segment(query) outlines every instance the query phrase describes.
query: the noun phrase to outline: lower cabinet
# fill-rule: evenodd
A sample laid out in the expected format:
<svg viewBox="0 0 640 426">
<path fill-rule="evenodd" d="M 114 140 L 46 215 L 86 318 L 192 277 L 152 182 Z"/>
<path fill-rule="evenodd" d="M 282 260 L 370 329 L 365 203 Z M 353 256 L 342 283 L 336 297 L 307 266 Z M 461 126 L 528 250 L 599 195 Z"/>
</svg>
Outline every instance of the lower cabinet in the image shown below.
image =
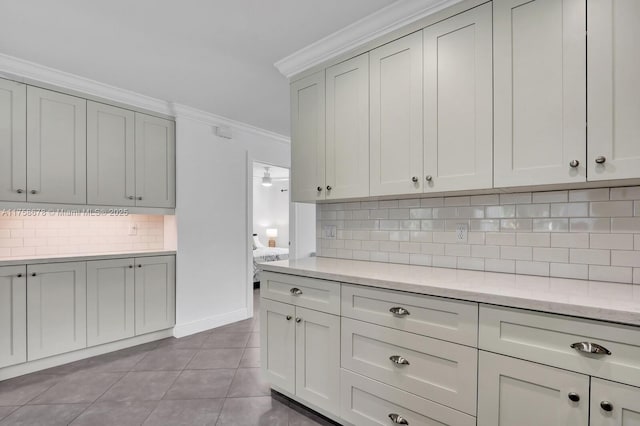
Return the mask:
<svg viewBox="0 0 640 426">
<path fill-rule="evenodd" d="M 479 355 L 479 363 L 478 426 L 585 426 L 589 424 L 589 376 L 535 363 L 481 351 Z"/>
<path fill-rule="evenodd" d="M 139 335 L 173 327 L 175 323 L 175 256 L 156 256 L 156 257 L 135 258 L 135 334 Z"/>
<path fill-rule="evenodd" d="M 636 426 L 640 425 L 640 388 L 600 379 L 592 378 L 591 383 L 591 426 Z"/>
<path fill-rule="evenodd" d="M 87 262 L 87 342 L 89 346 L 93 346 L 135 336 L 134 311 L 134 258 L 92 261 Z"/>
<path fill-rule="evenodd" d="M 291 394 L 312 405 L 335 415 L 339 414 L 340 368 L 340 318 L 334 315 L 266 299 L 261 301 L 261 365 L 267 380 L 273 385 Z"/>
<path fill-rule="evenodd" d="M 27 358 L 26 348 L 27 324 L 26 301 L 26 270 L 25 266 L 9 266 L 7 267 L 0 267 L 0 368 L 20 363 L 25 362 Z"/>
<path fill-rule="evenodd" d="M 86 262 L 80 262 L 62 263 L 31 265 L 27 267 L 28 280 L 27 285 L 27 312 L 28 360 L 30 361 L 87 347 L 86 318 Z"/>
</svg>

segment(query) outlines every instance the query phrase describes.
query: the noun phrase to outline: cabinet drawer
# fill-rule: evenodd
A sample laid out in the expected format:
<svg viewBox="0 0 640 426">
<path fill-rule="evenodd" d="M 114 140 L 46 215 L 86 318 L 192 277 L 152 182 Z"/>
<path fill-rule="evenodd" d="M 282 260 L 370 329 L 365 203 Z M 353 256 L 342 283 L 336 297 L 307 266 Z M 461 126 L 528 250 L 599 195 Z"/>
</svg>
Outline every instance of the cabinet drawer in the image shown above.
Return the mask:
<svg viewBox="0 0 640 426">
<path fill-rule="evenodd" d="M 340 315 L 340 283 L 336 282 L 302 277 L 283 274 L 277 274 L 265 272 L 261 277 L 261 297 L 333 314 Z"/>
<path fill-rule="evenodd" d="M 476 426 L 476 418 L 401 390 L 367 378 L 343 369 L 341 373 L 341 417 L 355 425 L 362 426 L 376 426 L 393 424 L 389 416 L 393 414 L 401 416 L 412 426 L 441 426 L 445 425 L 460 426 Z"/>
<path fill-rule="evenodd" d="M 342 367 L 425 398 L 473 415 L 476 411 L 477 367 L 477 349 L 396 330 L 343 317 L 342 326 L 342 334 L 341 357 Z M 399 356 L 403 358 L 399 365 L 390 358 Z"/>
<path fill-rule="evenodd" d="M 480 311 L 479 348 L 566 369 L 598 377 L 640 386 L 640 328 L 603 322 L 523 310 L 481 305 Z M 600 345 L 610 351 L 611 355 L 585 353 L 571 347 L 573 343 L 587 342 Z"/>
<path fill-rule="evenodd" d="M 348 317 L 426 336 L 471 346 L 477 346 L 477 331 L 478 307 L 477 303 L 459 301 L 399 292 L 344 284 L 342 288 L 342 315 Z M 394 315 L 389 309 L 398 307 L 404 308 L 408 313 L 402 316 Z"/>
</svg>

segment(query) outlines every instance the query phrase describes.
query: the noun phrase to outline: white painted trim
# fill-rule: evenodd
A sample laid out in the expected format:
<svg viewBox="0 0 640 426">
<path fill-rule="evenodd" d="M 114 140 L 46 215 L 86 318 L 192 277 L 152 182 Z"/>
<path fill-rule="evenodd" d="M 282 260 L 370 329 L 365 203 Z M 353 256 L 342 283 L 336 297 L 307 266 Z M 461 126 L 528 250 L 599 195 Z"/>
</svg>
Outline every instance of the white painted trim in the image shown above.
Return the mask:
<svg viewBox="0 0 640 426">
<path fill-rule="evenodd" d="M 289 78 L 308 69 L 361 46 L 375 39 L 390 33 L 418 20 L 458 3 L 464 0 L 399 0 L 391 4 L 320 40 L 309 45 L 278 61 L 274 65 L 283 75 Z"/>
<path fill-rule="evenodd" d="M 172 329 L 168 329 L 113 342 L 53 356 L 28 362 L 7 367 L 0 369 L 0 381 L 69 363 L 131 347 L 170 337 L 174 334 Z"/>
<path fill-rule="evenodd" d="M 243 320 L 247 319 L 251 317 L 248 313 L 248 309 L 244 308 L 238 310 L 206 318 L 183 324 L 177 324 L 174 328 L 174 336 L 178 338 L 187 336 Z"/>
<path fill-rule="evenodd" d="M 172 103 L 171 113 L 178 119 L 182 118 L 200 122 L 215 127 L 229 127 L 233 130 L 242 131 L 268 138 L 274 141 L 289 144 L 291 139 L 286 136 L 273 132 L 248 124 L 234 120 L 221 116 L 181 104 Z"/>
<path fill-rule="evenodd" d="M 106 84 L 90 79 L 11 56 L 0 53 L 0 77 L 6 78 L 30 84 L 43 84 L 92 96 L 156 113 L 199 121 L 214 126 L 226 126 L 234 130 L 247 132 L 269 138 L 282 143 L 290 143 L 290 138 L 258 127 L 184 105 L 155 98 Z"/>
</svg>

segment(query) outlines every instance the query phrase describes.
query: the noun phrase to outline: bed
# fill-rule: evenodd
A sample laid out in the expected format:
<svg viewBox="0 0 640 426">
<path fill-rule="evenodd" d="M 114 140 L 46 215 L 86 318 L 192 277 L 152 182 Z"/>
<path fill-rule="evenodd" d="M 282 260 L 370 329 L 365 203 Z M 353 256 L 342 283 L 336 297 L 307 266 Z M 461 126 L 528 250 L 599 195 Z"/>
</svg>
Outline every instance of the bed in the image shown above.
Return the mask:
<svg viewBox="0 0 640 426">
<path fill-rule="evenodd" d="M 287 260 L 289 257 L 289 248 L 268 247 L 264 246 L 259 240 L 257 234 L 253 234 L 253 279 L 254 283 L 260 283 L 259 271 L 260 273 L 259 264 L 267 262 L 282 260 Z"/>
</svg>

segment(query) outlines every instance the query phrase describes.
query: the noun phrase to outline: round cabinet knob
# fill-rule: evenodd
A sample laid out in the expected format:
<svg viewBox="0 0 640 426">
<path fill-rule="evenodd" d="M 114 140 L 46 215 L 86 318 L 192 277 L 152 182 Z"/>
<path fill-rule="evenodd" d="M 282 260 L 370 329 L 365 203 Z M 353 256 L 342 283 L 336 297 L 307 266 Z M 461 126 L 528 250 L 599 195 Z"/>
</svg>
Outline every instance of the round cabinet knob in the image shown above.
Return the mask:
<svg viewBox="0 0 640 426">
<path fill-rule="evenodd" d="M 35 272 L 30 275 L 33 277 L 35 277 L 37 274 Z"/>
<path fill-rule="evenodd" d="M 571 401 L 575 402 L 579 402 L 580 400 L 580 395 L 574 392 L 570 392 L 568 395 L 568 397 Z"/>
<path fill-rule="evenodd" d="M 128 196 L 127 198 L 130 200 L 134 200 L 136 198 L 133 196 Z"/>
<path fill-rule="evenodd" d="M 143 198 L 144 197 L 139 196 L 141 197 L 137 197 L 137 200 L 141 201 Z"/>
<path fill-rule="evenodd" d="M 17 276 L 18 278 L 22 278 L 23 276 L 23 274 L 22 273 L 18 273 Z"/>
<path fill-rule="evenodd" d="M 604 156 L 598 156 L 597 158 L 596 156 L 595 162 L 598 164 L 604 164 L 606 161 L 606 157 Z"/>
<path fill-rule="evenodd" d="M 295 319 L 296 323 L 300 323 L 302 320 L 302 318 L 298 317 Z"/>
<path fill-rule="evenodd" d="M 580 165 L 580 161 L 576 160 L 572 160 L 569 164 L 571 168 L 576 168 Z"/>
<path fill-rule="evenodd" d="M 326 188 L 328 191 L 331 191 L 332 189 L 333 188 L 329 185 L 327 185 Z"/>
<path fill-rule="evenodd" d="M 292 317 L 291 315 L 287 315 L 286 318 L 287 321 L 289 321 L 293 318 Z"/>
<path fill-rule="evenodd" d="M 128 268 L 131 269 L 135 266 L 132 265 L 128 265 Z"/>
<path fill-rule="evenodd" d="M 317 192 L 321 192 L 322 191 L 322 187 L 320 186 L 317 187 Z"/>
<path fill-rule="evenodd" d="M 21 194 L 25 191 L 22 189 L 18 189 L 15 191 L 19 194 Z"/>
<path fill-rule="evenodd" d="M 432 182 L 433 178 L 431 175 L 427 175 L 425 179 L 426 179 L 427 182 Z"/>
<path fill-rule="evenodd" d="M 138 266 L 137 264 L 138 268 L 142 268 L 142 264 L 138 264 Z"/>
<path fill-rule="evenodd" d="M 607 412 L 611 412 L 613 409 L 613 405 L 611 402 L 607 401 L 602 401 L 600 404 L 601 408 L 605 411 Z"/>
<path fill-rule="evenodd" d="M 32 194 L 36 194 L 39 192 L 36 190 L 31 190 L 30 193 Z"/>
<path fill-rule="evenodd" d="M 412 181 L 413 183 L 417 183 L 418 181 L 418 177 L 414 176 L 413 178 L 412 176 Z"/>
</svg>

